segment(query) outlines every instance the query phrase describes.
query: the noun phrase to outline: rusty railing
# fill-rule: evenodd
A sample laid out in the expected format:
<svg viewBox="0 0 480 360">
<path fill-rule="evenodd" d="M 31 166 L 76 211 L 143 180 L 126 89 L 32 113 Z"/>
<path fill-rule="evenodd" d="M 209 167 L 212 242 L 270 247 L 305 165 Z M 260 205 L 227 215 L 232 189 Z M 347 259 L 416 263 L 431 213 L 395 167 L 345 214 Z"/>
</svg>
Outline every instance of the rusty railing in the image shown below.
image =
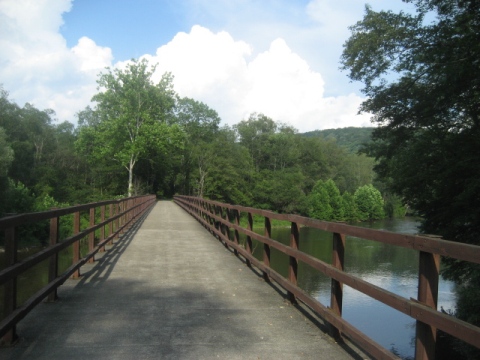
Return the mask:
<svg viewBox="0 0 480 360">
<path fill-rule="evenodd" d="M 16 339 L 16 325 L 37 305 L 43 300 L 54 301 L 57 297 L 57 288 L 65 282 L 69 277 L 80 278 L 80 267 L 88 262 L 94 262 L 94 257 L 97 252 L 105 251 L 105 245 L 111 245 L 120 235 L 126 231 L 154 205 L 156 198 L 153 194 L 116 200 L 106 201 L 34 213 L 29 213 L 6 217 L 0 219 L 0 231 L 4 231 L 5 239 L 5 267 L 0 272 L 0 286 L 4 285 L 3 306 L 3 317 L 0 322 L 0 337 L 3 344 L 12 344 Z M 40 241 L 49 240 L 49 245 L 36 253 L 18 262 L 19 229 L 26 225 L 45 221 L 50 222 L 49 229 L 49 239 L 36 239 Z M 49 260 L 48 277 L 48 284 L 38 291 L 22 304 L 17 304 L 17 278 L 23 273 L 34 266 L 45 260 Z M 72 246 L 72 265 L 61 274 L 58 274 L 58 259 L 60 251 Z M 61 219 L 67 216 L 73 217 L 73 230 L 72 235 L 64 239 L 60 239 L 59 227 Z M 88 237 L 88 253 L 81 258 L 80 245 L 81 240 Z M 87 215 L 89 222 L 88 228 L 81 230 L 81 214 Z"/>
<path fill-rule="evenodd" d="M 377 359 L 399 359 L 396 355 L 381 346 L 342 318 L 343 285 L 346 285 L 407 315 L 416 320 L 415 359 L 434 359 L 437 328 L 473 346 L 480 348 L 480 328 L 437 310 L 438 287 L 441 255 L 478 264 L 480 263 L 480 246 L 458 243 L 425 236 L 398 234 L 386 231 L 375 230 L 338 223 L 321 221 L 290 214 L 278 214 L 268 211 L 184 196 L 175 196 L 174 201 L 192 215 L 209 230 L 226 246 L 233 249 L 236 255 L 241 255 L 249 266 L 254 265 L 260 270 L 267 281 L 273 280 L 286 290 L 289 299 L 294 303 L 298 300 L 306 305 L 333 327 L 332 335 L 336 337 L 345 336 L 367 353 Z M 374 285 L 358 277 L 344 271 L 345 244 L 347 235 L 412 249 L 419 251 L 418 295 L 416 299 L 412 298 L 408 299 Z M 297 276 L 298 262 L 302 262 L 330 277 L 332 282 L 330 307 L 325 306 L 297 286 Z M 299 250 L 299 226 L 306 226 L 331 232 L 333 237 L 332 264 L 327 263 Z M 291 223 L 290 247 L 271 238 L 271 219 L 283 220 Z M 289 257 L 289 269 L 287 279 L 270 267 L 270 248 L 275 248 Z M 264 236 L 253 232 L 253 215 L 261 215 L 264 219 Z M 263 261 L 256 259 L 252 252 L 252 239 L 263 244 Z M 247 228 L 240 227 L 240 214 L 246 214 L 248 221 Z M 246 236 L 245 244 L 240 244 L 240 232 Z"/>
</svg>

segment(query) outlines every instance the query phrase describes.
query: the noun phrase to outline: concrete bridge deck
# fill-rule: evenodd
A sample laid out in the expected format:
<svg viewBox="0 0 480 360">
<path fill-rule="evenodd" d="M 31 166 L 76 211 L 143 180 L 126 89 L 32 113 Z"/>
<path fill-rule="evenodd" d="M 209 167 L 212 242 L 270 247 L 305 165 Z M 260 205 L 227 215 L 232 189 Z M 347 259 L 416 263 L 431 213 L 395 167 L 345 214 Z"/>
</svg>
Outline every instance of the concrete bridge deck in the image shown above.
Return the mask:
<svg viewBox="0 0 480 360">
<path fill-rule="evenodd" d="M 180 359 L 351 359 L 352 355 L 326 335 L 300 311 L 286 301 L 275 287 L 264 282 L 261 276 L 252 271 L 223 246 L 206 230 L 173 202 L 159 201 L 140 226 L 126 234 L 94 264 L 83 267 L 81 280 L 68 280 L 59 290 L 59 300 L 54 303 L 42 303 L 19 324 L 17 329 L 20 339 L 14 347 L 0 349 L 1 359 Z"/>
</svg>

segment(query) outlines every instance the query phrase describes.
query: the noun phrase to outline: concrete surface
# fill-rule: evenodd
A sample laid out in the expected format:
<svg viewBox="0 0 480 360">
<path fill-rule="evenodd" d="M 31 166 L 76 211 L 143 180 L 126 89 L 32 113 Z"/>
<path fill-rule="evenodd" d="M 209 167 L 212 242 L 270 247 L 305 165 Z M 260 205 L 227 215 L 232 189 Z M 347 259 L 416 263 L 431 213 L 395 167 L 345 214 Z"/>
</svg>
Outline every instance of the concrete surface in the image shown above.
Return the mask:
<svg viewBox="0 0 480 360">
<path fill-rule="evenodd" d="M 312 323 L 306 314 L 288 303 L 276 287 L 265 283 L 260 275 L 247 267 L 197 222 L 173 202 L 163 201 L 157 203 L 142 223 L 125 235 L 93 265 L 83 266 L 81 280 L 68 280 L 59 290 L 59 300 L 54 303 L 42 303 L 17 326 L 19 341 L 14 347 L 0 349 L 0 359 L 186 359 L 351 359 L 352 355 L 321 331 L 322 327 Z"/>
</svg>

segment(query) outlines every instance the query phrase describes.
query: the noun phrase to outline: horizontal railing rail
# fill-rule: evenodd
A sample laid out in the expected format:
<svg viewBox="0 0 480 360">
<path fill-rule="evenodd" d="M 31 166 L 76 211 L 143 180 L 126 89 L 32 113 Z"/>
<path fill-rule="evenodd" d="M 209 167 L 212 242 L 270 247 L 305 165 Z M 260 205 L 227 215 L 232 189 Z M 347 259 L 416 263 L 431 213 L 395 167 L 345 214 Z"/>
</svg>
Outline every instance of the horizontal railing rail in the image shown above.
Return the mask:
<svg viewBox="0 0 480 360">
<path fill-rule="evenodd" d="M 228 247 L 232 248 L 237 255 L 241 255 L 249 266 L 253 265 L 262 271 L 265 280 L 274 280 L 286 290 L 289 298 L 292 302 L 301 301 L 326 321 L 333 326 L 332 335 L 336 337 L 345 336 L 367 353 L 377 359 L 399 359 L 396 355 L 381 346 L 342 318 L 343 286 L 344 284 L 407 315 L 416 320 L 415 359 L 435 359 L 436 333 L 438 329 L 480 349 L 480 328 L 437 310 L 438 288 L 441 255 L 478 264 L 480 263 L 480 246 L 459 243 L 426 236 L 398 234 L 386 231 L 368 229 L 340 223 L 321 221 L 292 214 L 279 214 L 269 211 L 217 202 L 194 197 L 176 196 L 174 201 L 192 215 Z M 347 236 L 352 236 L 416 250 L 419 254 L 418 295 L 416 299 L 412 298 L 408 299 L 381 288 L 344 271 L 345 242 Z M 320 303 L 297 285 L 297 271 L 299 260 L 331 278 L 331 299 L 329 308 Z M 299 226 L 305 226 L 331 232 L 333 237 L 332 264 L 327 263 L 299 250 Z M 272 219 L 288 221 L 291 225 L 290 246 L 285 245 L 271 238 L 271 223 Z M 270 267 L 270 252 L 273 248 L 289 256 L 289 271 L 287 279 Z M 264 219 L 264 236 L 253 231 L 253 215 L 261 215 Z M 252 243 L 253 239 L 263 244 L 263 261 L 256 259 L 253 255 Z M 240 226 L 240 214 L 246 214 L 248 221 L 247 228 Z M 240 232 L 246 236 L 245 245 L 240 244 Z M 229 235 L 233 229 L 233 239 Z"/>
<path fill-rule="evenodd" d="M 0 286 L 4 286 L 3 303 L 3 317 L 0 322 L 0 337 L 3 344 L 11 344 L 17 340 L 16 326 L 32 309 L 46 298 L 51 302 L 57 299 L 57 290 L 69 277 L 80 278 L 80 268 L 88 262 L 93 262 L 95 254 L 105 250 L 105 246 L 112 244 L 151 208 L 156 200 L 155 195 L 147 195 L 115 200 L 98 202 L 41 212 L 21 214 L 0 218 L 0 231 L 4 231 L 4 250 L 5 266 L 0 272 Z M 18 260 L 19 248 L 19 231 L 25 225 L 37 223 L 44 221 L 49 221 L 49 239 L 36 239 L 40 241 L 49 240 L 49 245 L 32 255 L 20 261 Z M 22 304 L 17 304 L 17 278 L 26 271 L 45 260 L 49 260 L 48 277 L 48 283 L 29 298 Z M 62 273 L 58 274 L 58 259 L 60 251 L 72 247 L 72 264 Z M 72 235 L 61 240 L 60 235 L 60 219 L 65 216 L 73 216 L 73 224 Z M 81 258 L 80 245 L 81 239 L 88 239 L 88 253 Z M 81 217 L 82 213 L 87 213 L 89 224 L 87 228 L 81 230 Z"/>
</svg>

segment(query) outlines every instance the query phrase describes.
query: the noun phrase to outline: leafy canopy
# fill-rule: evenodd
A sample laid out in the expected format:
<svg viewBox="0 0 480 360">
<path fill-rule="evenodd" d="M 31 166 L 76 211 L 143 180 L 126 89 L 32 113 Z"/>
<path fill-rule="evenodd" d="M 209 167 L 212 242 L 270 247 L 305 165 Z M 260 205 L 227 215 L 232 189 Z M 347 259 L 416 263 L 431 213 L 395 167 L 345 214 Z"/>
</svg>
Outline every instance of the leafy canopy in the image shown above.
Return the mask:
<svg viewBox="0 0 480 360">
<path fill-rule="evenodd" d="M 78 143 L 79 148 L 85 152 L 89 152 L 92 159 L 101 160 L 114 160 L 127 169 L 129 175 L 128 184 L 128 195 L 132 196 L 134 168 L 141 157 L 147 154 L 154 148 L 158 151 L 165 153 L 171 145 L 179 143 L 183 134 L 180 128 L 175 124 L 170 124 L 169 120 L 173 117 L 173 109 L 175 105 L 175 94 L 173 90 L 172 77 L 169 73 L 164 74 L 159 83 L 155 84 L 151 80 L 156 67 L 148 68 L 148 62 L 144 59 L 140 61 L 133 60 L 123 69 L 107 69 L 107 73 L 101 73 L 98 82 L 100 92 L 93 96 L 92 100 L 97 103 L 95 110 L 87 109 L 79 116 L 91 126 L 81 128 Z"/>
<path fill-rule="evenodd" d="M 476 0 L 403 0 L 416 6 L 416 14 L 396 13 L 389 11 L 376 12 L 366 6 L 364 18 L 351 27 L 351 35 L 345 44 L 341 60 L 343 69 L 348 71 L 350 79 L 363 82 L 363 91 L 368 98 L 361 106 L 361 111 L 372 113 L 374 121 L 380 125 L 373 133 L 374 143 L 367 147 L 367 152 L 378 160 L 376 171 L 386 183 L 423 217 L 423 232 L 442 235 L 445 239 L 480 245 L 480 2 Z M 457 315 L 479 326 L 480 298 L 468 294 L 477 294 L 480 287 L 480 266 L 467 264 L 446 258 L 447 268 L 443 274 L 457 280 L 462 284 L 457 304 Z"/>
<path fill-rule="evenodd" d="M 375 12 L 367 6 L 364 18 L 351 27 L 352 34 L 345 44 L 341 61 L 343 68 L 348 71 L 350 79 L 364 82 L 363 92 L 369 97 L 362 105 L 361 110 L 373 114 L 373 120 L 381 126 L 373 131 L 374 143 L 367 147 L 367 152 L 378 160 L 377 173 L 425 219 L 423 227 L 426 232 L 443 235 L 447 239 L 479 244 L 480 235 L 480 151 L 480 46 L 480 2 L 471 0 L 404 0 L 416 6 L 417 14 L 395 13 L 388 11 Z"/>
</svg>

